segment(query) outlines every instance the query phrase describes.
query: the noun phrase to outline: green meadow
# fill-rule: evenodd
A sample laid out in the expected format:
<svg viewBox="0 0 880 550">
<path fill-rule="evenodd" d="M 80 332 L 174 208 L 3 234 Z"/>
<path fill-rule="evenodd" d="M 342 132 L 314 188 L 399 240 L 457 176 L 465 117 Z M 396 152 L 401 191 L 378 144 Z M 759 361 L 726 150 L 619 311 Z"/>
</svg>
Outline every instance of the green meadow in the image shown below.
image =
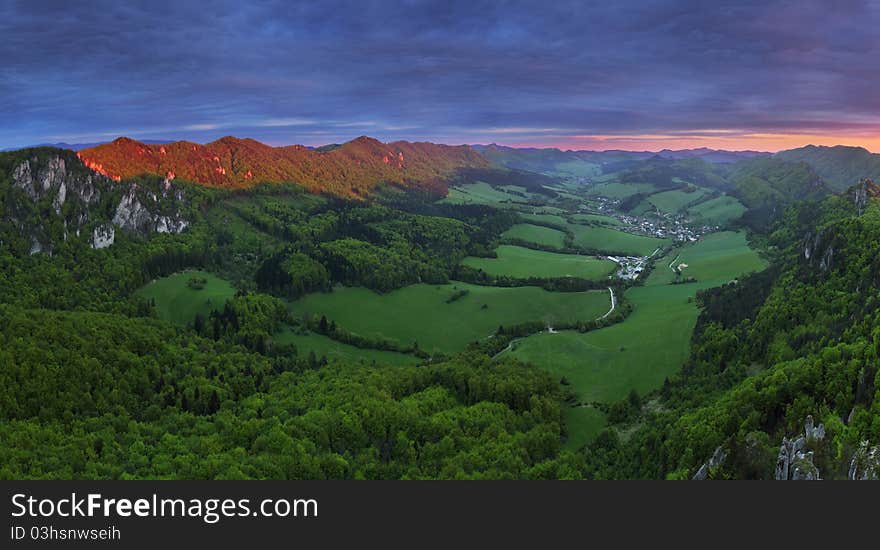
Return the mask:
<svg viewBox="0 0 880 550">
<path fill-rule="evenodd" d="M 516 239 L 528 242 L 559 248 L 564 247 L 565 233 L 561 231 L 542 226 L 527 224 L 516 224 L 506 231 L 501 235 L 503 239 Z"/>
<path fill-rule="evenodd" d="M 336 287 L 332 292 L 311 294 L 290 303 L 290 311 L 297 316 L 324 315 L 346 329 L 365 337 L 392 339 L 403 345 L 409 345 L 416 341 L 425 351 L 450 353 L 463 349 L 468 343 L 487 337 L 495 332 L 500 325 L 510 325 L 529 321 L 542 320 L 551 325 L 556 322 L 594 319 L 605 313 L 610 305 L 608 291 L 596 291 L 571 293 L 551 292 L 535 287 L 500 288 L 455 282 L 443 285 L 417 284 L 383 294 L 359 287 Z M 449 302 L 460 291 L 468 291 L 464 296 Z"/>
<path fill-rule="evenodd" d="M 646 256 L 651 254 L 657 247 L 669 244 L 671 240 L 629 233 L 609 228 L 586 225 L 571 224 L 569 227 L 574 234 L 574 245 L 598 250 Z"/>
<path fill-rule="evenodd" d="M 688 208 L 688 214 L 693 220 L 710 224 L 725 225 L 741 217 L 746 210 L 745 206 L 737 199 L 728 195 L 724 195 L 703 202 Z"/>
<path fill-rule="evenodd" d="M 609 260 L 580 255 L 555 253 L 502 244 L 496 250 L 498 258 L 484 258 L 468 257 L 463 260 L 463 264 L 477 269 L 481 269 L 491 275 L 509 276 L 517 278 L 540 277 L 550 278 L 559 277 L 575 277 L 594 280 L 603 279 L 615 271 L 617 265 Z"/>
<path fill-rule="evenodd" d="M 707 191 L 701 188 L 692 188 L 690 192 L 679 190 L 675 190 L 667 191 L 651 195 L 646 200 L 658 210 L 662 212 L 668 212 L 672 213 L 680 211 L 689 204 L 696 202 L 706 195 Z"/>
<path fill-rule="evenodd" d="M 516 206 L 512 203 L 526 203 L 529 199 L 515 194 L 506 192 L 501 189 L 495 188 L 484 182 L 476 182 L 478 183 L 460 185 L 449 188 L 448 194 L 441 202 L 456 204 L 478 204 L 496 206 L 507 206 L 511 207 Z"/>
<path fill-rule="evenodd" d="M 155 302 L 155 308 L 161 319 L 180 325 L 191 324 L 198 313 L 207 317 L 212 310 L 222 308 L 227 299 L 234 296 L 236 289 L 228 282 L 210 273 L 202 271 L 188 270 L 155 280 L 138 290 L 136 294 L 144 298 Z M 193 278 L 202 279 L 206 281 L 201 289 L 192 288 L 188 283 Z"/>
<path fill-rule="evenodd" d="M 542 333 L 517 341 L 509 353 L 518 358 L 544 368 L 560 379 L 565 376 L 582 402 L 612 402 L 625 398 L 632 388 L 642 394 L 660 387 L 665 379 L 678 371 L 688 355 L 690 338 L 699 312 L 694 300 L 697 290 L 718 286 L 746 273 L 763 269 L 766 264 L 747 244 L 742 232 L 724 232 L 710 235 L 696 243 L 671 252 L 660 260 L 644 286 L 634 287 L 627 291 L 627 297 L 634 307 L 630 316 L 621 323 L 583 334 L 573 331 L 562 331 L 554 334 Z M 677 257 L 688 264 L 685 272 L 698 278 L 698 283 L 672 285 L 674 275 L 667 265 Z M 579 429 L 586 430 L 597 423 L 580 421 Z"/>
<path fill-rule="evenodd" d="M 592 441 L 605 425 L 605 416 L 603 412 L 595 408 L 587 406 L 578 406 L 576 407 L 566 406 L 563 410 L 564 421 L 567 429 L 567 438 L 565 443 L 565 447 L 571 449 L 577 449 L 589 442 Z"/>
<path fill-rule="evenodd" d="M 589 189 L 588 194 L 593 195 L 601 196 L 613 199 L 622 199 L 640 193 L 647 193 L 652 192 L 656 189 L 652 184 L 646 183 L 620 183 L 613 181 L 606 183 L 598 183 Z"/>
<path fill-rule="evenodd" d="M 673 267 L 680 264 L 687 264 L 681 270 L 683 277 L 694 277 L 700 285 L 719 286 L 743 274 L 761 270 L 767 263 L 748 247 L 744 232 L 726 231 L 707 235 L 697 243 L 677 249 L 667 255 L 666 261 L 658 261 L 657 266 L 649 279 L 648 284 L 663 284 L 672 281 L 676 275 L 668 265 L 675 260 Z"/>
</svg>

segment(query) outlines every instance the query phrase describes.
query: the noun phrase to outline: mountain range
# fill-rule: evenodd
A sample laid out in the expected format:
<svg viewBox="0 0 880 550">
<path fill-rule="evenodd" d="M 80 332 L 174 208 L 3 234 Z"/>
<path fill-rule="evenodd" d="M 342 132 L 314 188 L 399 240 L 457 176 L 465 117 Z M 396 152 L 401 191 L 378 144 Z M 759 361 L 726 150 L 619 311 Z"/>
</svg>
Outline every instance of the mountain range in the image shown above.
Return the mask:
<svg viewBox="0 0 880 550">
<path fill-rule="evenodd" d="M 91 169 L 116 181 L 142 174 L 152 174 L 171 180 L 178 178 L 210 187 L 241 188 L 263 183 L 296 182 L 311 191 L 353 197 L 365 197 L 379 184 L 385 183 L 443 191 L 446 183 L 457 174 L 489 169 L 518 170 L 554 175 L 593 175 L 637 169 L 643 171 L 651 166 L 643 161 L 660 163 L 658 167 L 668 171 L 675 168 L 662 163 L 693 162 L 706 164 L 688 166 L 705 172 L 713 165 L 724 174 L 748 171 L 757 163 L 773 163 L 774 169 L 795 172 L 798 165 L 813 171 L 831 191 L 843 191 L 862 178 L 880 179 L 880 156 L 859 147 L 826 147 L 808 146 L 772 154 L 755 151 L 729 151 L 704 148 L 653 152 L 616 150 L 600 151 L 518 148 L 494 144 L 453 146 L 423 142 L 400 141 L 385 143 L 365 136 L 343 143 L 314 148 L 301 145 L 274 147 L 252 139 L 227 136 L 206 144 L 183 141 L 139 141 L 124 137 L 100 144 L 55 144 L 51 146 L 74 150 L 81 161 Z"/>
<path fill-rule="evenodd" d="M 559 164 L 587 162 L 602 165 L 627 161 L 634 162 L 650 159 L 679 160 L 688 159 L 700 159 L 713 164 L 726 164 L 757 157 L 770 157 L 771 153 L 755 151 L 731 151 L 702 148 L 678 150 L 665 149 L 657 152 L 647 151 L 608 150 L 604 151 L 576 150 L 563 150 L 556 148 L 518 148 L 494 144 L 471 146 L 494 163 L 516 169 L 539 171 L 555 170 Z"/>
<path fill-rule="evenodd" d="M 421 142 L 416 143 L 401 141 L 386 143 L 364 136 L 331 148 L 314 149 L 299 145 L 273 147 L 251 139 L 242 139 L 228 136 L 204 145 L 186 141 L 158 144 L 148 144 L 123 137 L 106 144 L 80 150 L 76 154 L 88 167 L 116 181 L 143 173 L 159 175 L 168 179 L 180 178 L 212 187 L 236 188 L 249 187 L 259 183 L 295 182 L 314 192 L 326 192 L 343 196 L 363 196 L 380 183 L 426 186 L 436 185 L 440 179 L 457 170 L 468 168 L 489 168 L 489 161 L 468 146 L 452 146 Z"/>
</svg>

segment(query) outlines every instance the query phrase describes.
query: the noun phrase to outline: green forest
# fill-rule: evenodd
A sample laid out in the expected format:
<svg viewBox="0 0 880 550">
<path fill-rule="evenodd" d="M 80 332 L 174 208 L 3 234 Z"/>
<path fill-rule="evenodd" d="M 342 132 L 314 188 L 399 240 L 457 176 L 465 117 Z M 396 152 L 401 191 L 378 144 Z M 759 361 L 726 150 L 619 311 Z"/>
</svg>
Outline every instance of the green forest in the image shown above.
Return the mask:
<svg viewBox="0 0 880 550">
<path fill-rule="evenodd" d="M 803 432 L 807 416 L 824 431 L 808 433 L 792 466 L 828 479 L 876 475 L 880 440 L 880 205 L 870 181 L 832 194 L 808 166 L 761 158 L 711 170 L 697 161 L 629 163 L 612 173 L 616 186 L 655 184 L 654 191 L 670 191 L 672 179 L 703 187 L 696 197 L 741 202 L 725 219 L 725 237 L 744 266 L 716 275 L 692 243 L 625 232 L 579 205 L 596 203 L 596 195 L 567 184 L 565 193 L 553 191 L 556 180 L 516 172 L 515 189 L 503 181 L 482 182 L 480 200 L 439 200 L 394 188 L 380 189 L 371 201 L 310 194 L 292 183 L 233 190 L 211 189 L 149 175 L 117 183 L 89 172 L 71 151 L 42 148 L 0 154 L 0 479 L 514 479 L 729 478 L 774 479 L 781 445 Z M 692 335 L 680 335 L 686 358 L 661 383 L 633 385 L 625 395 L 581 403 L 585 391 L 556 370 L 521 358 L 516 349 L 539 349 L 528 338 L 574 338 L 646 325 L 644 315 L 666 306 L 696 318 Z M 634 279 L 617 278 L 610 255 L 637 238 L 645 275 Z M 344 346 L 347 358 L 326 356 L 327 345 Z M 683 218 L 690 203 L 683 199 L 668 207 Z M 649 369 L 651 353 L 635 355 Z"/>
</svg>

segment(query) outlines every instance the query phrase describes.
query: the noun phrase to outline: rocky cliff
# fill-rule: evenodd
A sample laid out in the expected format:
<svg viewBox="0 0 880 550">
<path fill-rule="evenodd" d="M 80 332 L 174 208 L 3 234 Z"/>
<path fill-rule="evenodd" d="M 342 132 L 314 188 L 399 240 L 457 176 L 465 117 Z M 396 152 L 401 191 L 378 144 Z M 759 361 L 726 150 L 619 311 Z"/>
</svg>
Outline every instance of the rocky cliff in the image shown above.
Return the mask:
<svg viewBox="0 0 880 550">
<path fill-rule="evenodd" d="M 858 215 L 861 216 L 864 212 L 869 199 L 880 197 L 880 187 L 870 179 L 864 178 L 856 185 L 849 189 L 849 193 L 850 197 L 857 209 Z"/>
<path fill-rule="evenodd" d="M 189 222 L 182 213 L 185 200 L 183 189 L 166 180 L 115 181 L 85 166 L 75 154 L 69 151 L 41 148 L 3 154 L 2 163 L 5 173 L 0 174 L 0 195 L 3 207 L 0 223 L 4 240 L 15 240 L 31 254 L 52 252 L 58 243 L 73 238 L 85 238 L 93 248 L 104 248 L 114 244 L 118 230 L 145 236 L 154 233 L 178 233 L 186 229 Z"/>
<path fill-rule="evenodd" d="M 809 449 L 809 446 L 821 444 L 825 437 L 825 429 L 822 423 L 815 427 L 813 416 L 807 415 L 804 426 L 804 434 L 792 439 L 785 437 L 781 443 L 774 475 L 775 480 L 821 480 L 819 470 L 813 461 L 814 451 Z"/>
</svg>

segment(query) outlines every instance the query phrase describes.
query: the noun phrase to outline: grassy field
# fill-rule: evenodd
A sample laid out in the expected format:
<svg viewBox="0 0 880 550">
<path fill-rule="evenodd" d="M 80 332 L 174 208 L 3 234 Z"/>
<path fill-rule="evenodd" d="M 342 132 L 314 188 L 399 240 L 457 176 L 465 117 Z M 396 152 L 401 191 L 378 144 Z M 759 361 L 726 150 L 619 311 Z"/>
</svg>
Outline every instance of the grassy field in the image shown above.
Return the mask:
<svg viewBox="0 0 880 550">
<path fill-rule="evenodd" d="M 517 246 L 503 245 L 496 249 L 499 258 L 480 258 L 470 257 L 464 259 L 463 264 L 472 267 L 480 269 L 492 275 L 504 275 L 518 278 L 537 277 L 576 277 L 594 280 L 604 279 L 615 270 L 616 264 L 610 260 L 598 259 L 593 257 L 570 254 L 561 254 L 529 249 Z"/>
<path fill-rule="evenodd" d="M 393 365 L 405 365 L 418 363 L 420 359 L 412 355 L 386 351 L 359 348 L 338 342 L 327 337 L 316 333 L 299 334 L 288 328 L 274 336 L 274 340 L 280 344 L 294 344 L 300 357 L 307 357 L 310 351 L 314 351 L 318 358 L 325 357 L 330 361 L 340 360 Z"/>
<path fill-rule="evenodd" d="M 529 224 L 516 224 L 502 234 L 502 238 L 517 239 L 533 243 L 545 245 L 560 248 L 564 247 L 565 234 L 564 232 L 546 227 Z"/>
<path fill-rule="evenodd" d="M 647 284 L 664 284 L 674 280 L 674 272 L 667 266 L 675 259 L 674 266 L 682 263 L 688 266 L 682 268 L 682 275 L 696 278 L 699 283 L 707 283 L 711 286 L 719 286 L 742 274 L 762 269 L 766 264 L 757 254 L 748 247 L 744 233 L 740 232 L 725 231 L 708 235 L 695 244 L 678 249 L 668 255 L 666 262 L 659 262 L 655 271 L 649 279 Z"/>
<path fill-rule="evenodd" d="M 744 205 L 736 198 L 725 195 L 704 202 L 696 205 L 688 209 L 689 216 L 694 220 L 709 224 L 725 225 L 742 216 L 746 209 Z"/>
<path fill-rule="evenodd" d="M 484 182 L 476 182 L 478 183 L 461 185 L 450 188 L 447 196 L 441 202 L 456 204 L 479 204 L 500 207 L 510 207 L 517 206 L 512 203 L 526 203 L 529 199 L 497 189 Z"/>
<path fill-rule="evenodd" d="M 658 246 L 669 244 L 669 240 L 628 233 L 609 228 L 571 224 L 570 228 L 574 234 L 574 244 L 578 246 L 600 250 L 647 256 L 651 254 Z"/>
<path fill-rule="evenodd" d="M 667 191 L 650 196 L 645 200 L 662 212 L 669 212 L 673 213 L 683 209 L 687 205 L 692 203 L 703 197 L 708 192 L 703 189 L 699 188 L 694 188 L 693 192 L 687 192 L 680 190 L 675 190 Z"/>
<path fill-rule="evenodd" d="M 563 410 L 564 421 L 568 432 L 565 447 L 574 450 L 581 447 L 588 442 L 592 441 L 605 425 L 605 415 L 599 410 L 592 407 L 564 407 Z"/>
<path fill-rule="evenodd" d="M 624 322 L 603 329 L 582 334 L 572 331 L 565 331 L 554 334 L 542 333 L 517 342 L 511 353 L 518 358 L 549 370 L 554 376 L 567 378 L 581 400 L 588 402 L 597 401 L 608 402 L 623 399 L 632 388 L 643 394 L 660 386 L 665 378 L 677 372 L 687 355 L 690 337 L 697 315 L 696 305 L 690 302 L 697 285 L 657 285 L 633 288 L 627 292 L 627 297 L 634 305 L 634 311 Z"/>
<path fill-rule="evenodd" d="M 457 282 L 444 285 L 412 285 L 383 295 L 361 287 L 337 287 L 332 293 L 313 293 L 289 304 L 293 315 L 324 315 L 348 330 L 364 336 L 393 339 L 406 346 L 416 341 L 426 351 L 454 352 L 463 349 L 468 343 L 489 336 L 500 326 L 542 319 L 549 324 L 563 320 L 593 319 L 605 313 L 610 305 L 608 291 L 569 293 L 549 292 L 537 287 L 504 288 L 473 285 Z M 457 291 L 468 290 L 466 295 L 450 303 L 446 302 Z"/>
<path fill-rule="evenodd" d="M 156 310 L 160 318 L 180 325 L 185 325 L 192 322 L 197 314 L 201 314 L 206 317 L 212 310 L 222 308 L 226 300 L 234 295 L 236 290 L 230 283 L 210 273 L 201 271 L 184 271 L 150 282 L 135 293 L 146 299 L 154 301 Z M 189 287 L 187 283 L 193 277 L 207 280 L 203 288 L 198 290 Z"/>
<path fill-rule="evenodd" d="M 762 269 L 765 264 L 756 253 L 748 248 L 742 233 L 725 232 L 711 235 L 697 243 L 670 253 L 660 261 L 644 286 L 627 290 L 627 298 L 635 305 L 632 314 L 622 323 L 583 334 L 572 331 L 563 331 L 555 334 L 543 333 L 520 340 L 509 353 L 548 370 L 555 376 L 567 378 L 582 401 L 610 402 L 623 399 L 632 388 L 643 394 L 660 386 L 665 378 L 677 372 L 687 357 L 691 335 L 698 313 L 694 298 L 698 289 L 717 286 L 748 272 Z M 670 285 L 673 275 L 667 266 L 679 253 L 699 282 L 690 284 Z"/>
<path fill-rule="evenodd" d="M 614 181 L 606 183 L 599 183 L 589 189 L 588 194 L 602 196 L 614 199 L 622 199 L 638 193 L 652 192 L 656 189 L 652 184 L 642 183 L 628 183 L 626 184 Z"/>
</svg>

